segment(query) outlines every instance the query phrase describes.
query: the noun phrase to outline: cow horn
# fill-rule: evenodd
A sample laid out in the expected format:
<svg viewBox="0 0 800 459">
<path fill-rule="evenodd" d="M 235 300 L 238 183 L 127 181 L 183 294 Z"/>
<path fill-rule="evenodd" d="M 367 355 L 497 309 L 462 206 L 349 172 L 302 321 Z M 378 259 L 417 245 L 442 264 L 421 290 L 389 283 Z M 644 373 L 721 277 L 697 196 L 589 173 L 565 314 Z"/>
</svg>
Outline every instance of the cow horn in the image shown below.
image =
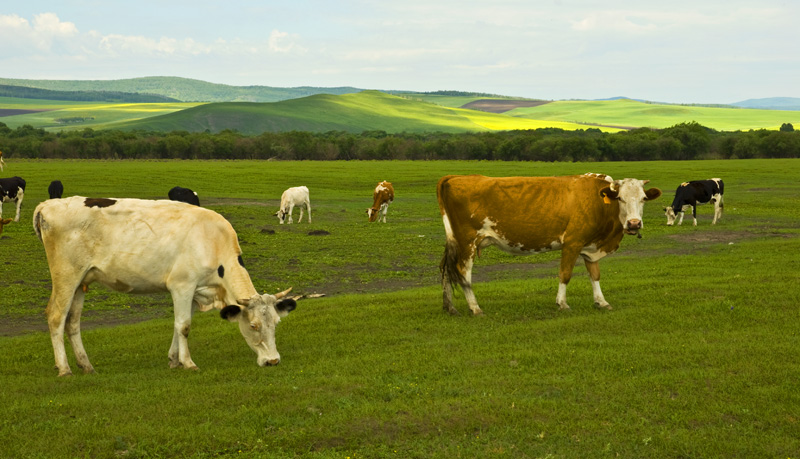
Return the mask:
<svg viewBox="0 0 800 459">
<path fill-rule="evenodd" d="M 281 292 L 279 292 L 274 295 L 276 298 L 277 299 L 281 299 L 285 297 L 292 289 L 292 287 L 288 288 L 288 289 Z"/>
<path fill-rule="evenodd" d="M 648 183 L 651 181 L 649 180 L 643 180 L 642 183 L 643 185 Z"/>
</svg>

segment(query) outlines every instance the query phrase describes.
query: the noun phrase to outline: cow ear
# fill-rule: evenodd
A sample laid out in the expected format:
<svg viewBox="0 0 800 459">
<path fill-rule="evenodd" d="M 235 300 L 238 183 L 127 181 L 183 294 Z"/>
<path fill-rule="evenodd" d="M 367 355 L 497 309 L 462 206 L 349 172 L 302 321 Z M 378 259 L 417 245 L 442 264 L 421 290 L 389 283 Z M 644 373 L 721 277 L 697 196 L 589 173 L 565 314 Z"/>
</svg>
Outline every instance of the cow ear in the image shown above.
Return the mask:
<svg viewBox="0 0 800 459">
<path fill-rule="evenodd" d="M 295 309 L 297 305 L 296 301 L 293 299 L 285 299 L 276 303 L 276 308 L 280 315 L 284 316 Z"/>
<path fill-rule="evenodd" d="M 656 199 L 662 195 L 662 193 L 660 189 L 656 188 L 651 188 L 646 191 L 645 190 L 646 200 L 652 200 Z"/>
<path fill-rule="evenodd" d="M 244 298 L 243 299 L 239 299 L 238 298 L 237 303 L 244 306 L 249 306 L 250 302 L 250 299 L 248 298 Z"/>
<path fill-rule="evenodd" d="M 231 320 L 235 317 L 242 312 L 242 308 L 237 305 L 228 305 L 221 309 L 220 314 L 221 318 L 227 320 Z"/>
<path fill-rule="evenodd" d="M 600 190 L 600 195 L 604 198 L 617 199 L 618 197 L 618 191 L 614 191 L 610 186 L 607 186 Z"/>
</svg>

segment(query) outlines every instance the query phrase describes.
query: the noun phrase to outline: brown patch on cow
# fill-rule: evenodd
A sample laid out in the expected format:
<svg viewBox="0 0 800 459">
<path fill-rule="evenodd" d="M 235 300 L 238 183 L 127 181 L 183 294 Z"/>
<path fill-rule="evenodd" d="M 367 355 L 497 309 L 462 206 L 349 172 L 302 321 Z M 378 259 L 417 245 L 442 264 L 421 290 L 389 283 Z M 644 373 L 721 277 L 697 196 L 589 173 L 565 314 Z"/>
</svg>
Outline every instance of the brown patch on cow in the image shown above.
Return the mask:
<svg viewBox="0 0 800 459">
<path fill-rule="evenodd" d="M 108 207 L 114 205 L 117 201 L 113 199 L 103 198 L 86 198 L 85 203 L 85 207 L 96 207 L 103 208 Z"/>
<path fill-rule="evenodd" d="M 493 113 L 503 113 L 518 108 L 534 107 L 550 103 L 550 101 L 515 99 L 480 99 L 468 103 L 460 107 L 466 109 L 476 110 Z"/>
</svg>

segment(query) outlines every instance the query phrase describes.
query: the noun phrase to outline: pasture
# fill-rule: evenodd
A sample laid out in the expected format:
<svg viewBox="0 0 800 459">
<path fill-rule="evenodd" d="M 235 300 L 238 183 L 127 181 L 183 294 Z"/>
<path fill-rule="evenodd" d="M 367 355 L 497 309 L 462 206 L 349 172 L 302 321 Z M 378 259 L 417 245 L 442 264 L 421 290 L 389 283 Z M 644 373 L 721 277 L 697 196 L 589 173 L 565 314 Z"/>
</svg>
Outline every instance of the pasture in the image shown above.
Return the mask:
<svg viewBox="0 0 800 459">
<path fill-rule="evenodd" d="M 3 176 L 18 175 L 28 180 L 21 222 L 6 225 L 0 240 L 0 429 L 0 457 L 311 457 L 328 458 L 389 457 L 800 457 L 800 331 L 800 256 L 799 160 L 752 160 L 602 163 L 436 162 L 77 161 L 9 160 Z M 79 374 L 68 344 L 67 350 L 75 376 L 57 379 L 44 311 L 51 290 L 45 254 L 31 227 L 32 212 L 54 178 L 64 182 L 65 196 L 164 198 L 175 184 L 197 190 L 202 205 L 224 214 L 238 232 L 245 263 L 258 290 L 326 294 L 324 298 L 298 300 L 298 307 L 278 325 L 276 341 L 282 360 L 277 367 L 260 368 L 236 327 L 213 312 L 195 314 L 188 344 L 200 371 L 171 370 L 166 363 L 172 332 L 172 305 L 167 293 L 131 297 L 93 285 L 87 293 L 83 319 L 83 341 L 97 374 Z M 645 206 L 643 240 L 625 236 L 619 251 L 600 262 L 603 291 L 614 311 L 595 310 L 587 273 L 580 261 L 567 291 L 572 311 L 558 312 L 556 303 L 558 252 L 517 258 L 490 247 L 476 261 L 473 286 L 485 316 L 471 317 L 462 294 L 455 294 L 459 317 L 443 312 L 438 267 L 445 238 L 435 196 L 435 184 L 442 175 L 474 173 L 489 175 L 561 175 L 588 172 L 651 180 L 665 195 Z M 698 226 L 667 227 L 663 212 L 682 180 L 723 177 L 726 209 L 720 223 L 711 227 L 712 207 L 698 207 Z M 314 222 L 279 226 L 275 214 L 284 188 L 301 185 L 309 187 Z M 396 195 L 385 224 L 366 222 L 374 187 L 381 179 L 393 182 Z"/>
</svg>

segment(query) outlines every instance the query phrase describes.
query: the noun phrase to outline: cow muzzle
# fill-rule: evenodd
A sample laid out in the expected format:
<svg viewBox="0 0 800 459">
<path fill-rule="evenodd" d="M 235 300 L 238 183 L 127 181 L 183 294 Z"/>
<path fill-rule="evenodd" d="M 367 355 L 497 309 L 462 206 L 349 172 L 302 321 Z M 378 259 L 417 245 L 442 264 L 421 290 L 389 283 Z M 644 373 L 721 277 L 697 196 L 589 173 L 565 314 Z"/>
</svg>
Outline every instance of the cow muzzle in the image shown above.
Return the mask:
<svg viewBox="0 0 800 459">
<path fill-rule="evenodd" d="M 642 228 L 643 225 L 641 220 L 637 219 L 628 220 L 625 229 L 625 233 L 629 235 L 636 235 L 641 238 L 639 232 Z"/>
<path fill-rule="evenodd" d="M 260 360 L 259 358 L 258 364 L 263 367 L 274 366 L 278 365 L 280 362 L 280 358 L 276 358 L 272 359 L 268 359 Z"/>
</svg>

